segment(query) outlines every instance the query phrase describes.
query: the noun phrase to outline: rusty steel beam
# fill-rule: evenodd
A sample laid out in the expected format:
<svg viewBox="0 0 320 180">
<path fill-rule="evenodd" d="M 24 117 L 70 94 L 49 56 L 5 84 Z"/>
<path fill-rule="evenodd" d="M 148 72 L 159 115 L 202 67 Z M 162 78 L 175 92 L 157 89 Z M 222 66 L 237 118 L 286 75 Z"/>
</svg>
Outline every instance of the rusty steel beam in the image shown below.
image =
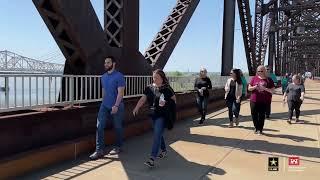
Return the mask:
<svg viewBox="0 0 320 180">
<path fill-rule="evenodd" d="M 315 9 L 320 8 L 320 4 L 318 3 L 316 3 L 317 1 L 316 2 L 305 4 L 299 5 L 292 5 L 281 7 L 278 8 L 278 11 L 289 11 L 300 10 L 300 11 L 308 9 Z"/>
<path fill-rule="evenodd" d="M 242 33 L 243 37 L 244 45 L 246 56 L 247 61 L 248 69 L 250 75 L 254 75 L 256 70 L 255 57 L 253 41 L 253 37 L 252 22 L 251 18 L 249 1 L 247 0 L 237 0 L 239 15 L 242 29 Z"/>
<path fill-rule="evenodd" d="M 269 37 L 270 30 L 272 18 L 273 17 L 272 13 L 269 13 L 266 21 L 264 26 L 263 33 L 263 37 L 261 52 L 261 64 L 264 64 L 265 60 L 266 50 L 267 50 Z"/>
<path fill-rule="evenodd" d="M 254 36 L 253 41 L 254 39 L 255 54 L 255 58 L 254 62 L 255 66 L 257 66 L 261 64 L 261 58 L 262 40 L 262 33 L 263 19 L 262 8 L 264 0 L 256 0 L 255 9 L 255 19 L 254 32 Z"/>
<path fill-rule="evenodd" d="M 62 1 L 58 0 L 33 0 L 35 5 L 59 47 L 66 58 L 64 74 L 100 74 L 104 73 L 104 67 L 103 65 L 105 57 L 112 55 L 117 59 L 117 68 L 125 74 L 131 74 L 135 75 L 142 74 L 151 74 L 151 67 L 146 63 L 142 54 L 137 51 L 129 51 L 127 46 L 115 46 L 111 43 L 100 24 L 96 14 L 89 0 L 80 0 L 75 3 L 71 0 L 66 0 Z M 119 18 L 123 20 L 121 31 L 128 26 L 123 19 L 128 19 L 132 21 L 139 18 L 138 13 L 139 9 L 137 0 L 125 2 L 124 0 L 119 0 L 116 2 L 121 2 L 121 10 L 132 9 L 133 13 L 128 15 L 124 13 L 120 14 L 115 19 Z M 108 9 L 106 5 L 105 12 L 114 16 L 113 8 Z M 128 37 L 129 32 L 124 32 L 120 32 L 124 37 Z M 113 38 L 118 36 L 115 34 L 111 34 Z M 106 21 L 114 22 L 112 18 Z M 132 44 L 130 40 L 125 43 Z M 114 30 L 112 25 L 109 30 Z"/>
<path fill-rule="evenodd" d="M 304 10 L 298 10 L 296 11 L 292 12 L 294 13 L 287 13 L 290 15 L 288 16 L 278 23 L 278 26 L 282 26 L 285 22 L 289 22 L 287 21 L 293 18 L 294 18 L 300 14 L 302 14 L 300 13 Z M 320 2 L 320 0 L 311 0 L 306 2 L 305 1 L 304 5 L 311 5 L 317 2 Z"/>
<path fill-rule="evenodd" d="M 81 3 L 75 3 L 69 0 L 64 1 L 52 0 L 33 0 L 34 3 L 38 11 L 42 17 L 52 35 L 66 59 L 64 74 L 84 74 L 88 73 L 88 69 L 86 68 L 89 63 L 88 57 L 97 52 L 100 46 L 109 49 L 105 44 L 103 40 L 103 31 L 99 23 L 98 19 L 90 2 L 88 1 L 81 1 Z M 83 28 L 83 24 L 85 24 L 87 28 Z"/>
<path fill-rule="evenodd" d="M 94 10 L 89 0 L 78 0 L 76 4 L 73 0 L 33 0 L 36 7 L 50 31 L 56 42 L 66 58 L 64 74 L 100 74 L 104 73 L 104 67 L 103 65 L 105 57 L 112 55 L 117 59 L 117 69 L 128 75 L 150 75 L 153 69 L 158 68 L 163 69 L 176 45 L 200 0 L 177 0 L 177 5 L 161 29 L 148 52 L 149 56 L 144 57 L 139 51 L 139 0 L 104 0 L 104 28 L 102 28 Z M 156 44 L 156 50 L 162 49 L 157 54 L 157 58 L 152 60 L 152 65 L 149 60 L 154 57 L 152 46 Z"/>
<path fill-rule="evenodd" d="M 234 33 L 235 13 L 235 0 L 225 0 L 224 3 L 223 23 L 222 52 L 222 59 L 221 72 L 221 76 L 228 76 L 230 75 L 230 71 L 233 67 L 234 37 Z"/>
<path fill-rule="evenodd" d="M 172 11 L 163 24 L 160 31 L 156 35 L 156 36 L 147 49 L 144 55 L 146 59 L 153 69 L 159 69 L 157 68 L 163 69 L 169 58 L 180 38 L 182 34 L 193 14 L 200 0 L 178 0 L 176 5 Z"/>
<path fill-rule="evenodd" d="M 153 68 L 163 68 L 173 50 L 197 5 L 200 0 L 178 0 L 178 4 L 176 8 L 172 13 L 165 25 L 166 28 L 172 28 L 170 36 L 167 40 L 167 46 L 161 53 L 161 58 L 158 62 L 158 66 L 151 66 L 145 58 L 139 51 L 139 0 L 105 0 L 104 10 L 105 14 L 104 29 L 100 24 L 90 0 L 77 0 L 77 3 L 73 0 L 33 0 L 33 2 L 56 42 L 66 59 L 64 71 L 64 74 L 84 75 L 92 74 L 96 75 L 105 73 L 104 64 L 104 59 L 108 56 L 115 56 L 118 70 L 127 75 L 151 75 Z M 59 98 L 65 99 L 66 80 L 62 78 L 62 93 Z M 85 81 L 79 79 L 79 85 L 75 89 L 80 87 Z M 163 34 L 164 38 L 168 34 Z"/>
<path fill-rule="evenodd" d="M 275 41 L 276 47 L 276 51 L 275 66 L 274 70 L 275 74 L 279 76 L 280 74 L 281 76 L 281 58 L 280 60 L 281 56 L 282 46 L 282 41 L 280 39 L 281 33 L 280 31 L 276 31 L 275 34 L 276 39 Z M 277 12 L 277 8 L 278 10 L 279 6 L 277 2 L 276 1 L 274 5 L 275 19 L 275 24 L 273 26 L 274 28 L 279 20 L 279 14 Z"/>
</svg>

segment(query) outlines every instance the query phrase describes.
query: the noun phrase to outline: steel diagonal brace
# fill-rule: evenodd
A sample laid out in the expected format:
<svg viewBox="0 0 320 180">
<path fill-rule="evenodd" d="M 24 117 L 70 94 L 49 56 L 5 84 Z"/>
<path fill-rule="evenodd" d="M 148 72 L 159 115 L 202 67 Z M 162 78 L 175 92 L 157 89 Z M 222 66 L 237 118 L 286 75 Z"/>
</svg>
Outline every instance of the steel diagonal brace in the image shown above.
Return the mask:
<svg viewBox="0 0 320 180">
<path fill-rule="evenodd" d="M 163 24 L 160 30 L 156 35 L 156 36 L 147 49 L 144 55 L 146 59 L 151 65 L 155 69 L 159 69 L 157 68 L 163 69 L 180 38 L 189 21 L 197 6 L 200 0 L 178 0 L 177 4 L 173 9 L 171 13 Z"/>
</svg>

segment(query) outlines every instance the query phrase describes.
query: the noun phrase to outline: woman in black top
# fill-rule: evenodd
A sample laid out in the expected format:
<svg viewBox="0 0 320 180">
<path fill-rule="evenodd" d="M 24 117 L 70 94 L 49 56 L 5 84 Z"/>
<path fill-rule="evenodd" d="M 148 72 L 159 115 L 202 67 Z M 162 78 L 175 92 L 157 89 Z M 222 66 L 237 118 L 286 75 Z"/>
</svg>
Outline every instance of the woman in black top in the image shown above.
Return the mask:
<svg viewBox="0 0 320 180">
<path fill-rule="evenodd" d="M 300 108 L 304 100 L 305 90 L 304 86 L 305 85 L 301 84 L 301 77 L 297 75 L 294 75 L 292 79 L 293 83 L 292 83 L 288 85 L 283 97 L 283 101 L 288 103 L 288 113 L 289 117 L 287 121 L 290 125 L 292 120 L 293 115 L 293 111 L 295 110 L 296 116 L 296 123 L 303 123 L 303 121 L 299 120 L 300 112 Z"/>
<path fill-rule="evenodd" d="M 199 124 L 203 124 L 207 111 L 207 105 L 208 101 L 209 93 L 208 89 L 212 89 L 212 85 L 211 81 L 207 76 L 207 70 L 204 68 L 203 67 L 200 71 L 200 75 L 195 81 L 194 88 L 197 92 L 197 101 L 199 113 L 201 114 L 201 119 L 199 123 Z"/>
<path fill-rule="evenodd" d="M 235 117 L 235 122 L 237 127 L 239 124 L 239 120 L 240 104 L 242 93 L 242 89 L 243 87 L 240 74 L 240 69 L 232 69 L 230 73 L 230 77 L 227 81 L 225 87 L 225 96 L 226 104 L 228 108 L 228 112 L 230 123 L 229 128 L 233 127 L 233 114 Z"/>
<path fill-rule="evenodd" d="M 143 164 L 147 165 L 149 167 L 154 167 L 154 162 L 157 157 L 159 159 L 165 157 L 167 152 L 165 143 L 163 135 L 165 127 L 171 130 L 175 115 L 173 118 L 172 116 L 175 112 L 176 97 L 173 90 L 170 86 L 165 74 L 163 71 L 158 69 L 153 72 L 153 83 L 145 88 L 144 93 L 138 102 L 136 106 L 133 111 L 134 116 L 138 114 L 140 108 L 147 102 L 148 102 L 151 113 L 150 114 L 153 121 L 153 142 L 151 154 L 150 159 Z M 159 149 L 161 149 L 161 153 L 159 155 Z"/>
</svg>

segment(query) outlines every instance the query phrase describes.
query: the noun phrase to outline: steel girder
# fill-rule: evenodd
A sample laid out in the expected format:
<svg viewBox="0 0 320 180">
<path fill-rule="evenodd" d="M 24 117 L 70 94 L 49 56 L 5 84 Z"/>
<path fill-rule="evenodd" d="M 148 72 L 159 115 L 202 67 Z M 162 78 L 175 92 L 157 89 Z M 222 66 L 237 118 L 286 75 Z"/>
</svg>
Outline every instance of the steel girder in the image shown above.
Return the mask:
<svg viewBox="0 0 320 180">
<path fill-rule="evenodd" d="M 315 2 L 306 4 L 298 5 L 292 5 L 281 7 L 278 8 L 279 11 L 288 11 L 299 10 L 301 11 L 307 9 L 315 9 L 320 8 L 320 3 L 316 3 L 318 2 L 316 0 Z"/>
<path fill-rule="evenodd" d="M 221 72 L 221 76 L 228 76 L 230 75 L 230 71 L 233 67 L 233 60 L 234 44 L 234 40 L 235 10 L 235 0 L 229 1 L 230 0 L 225 0 L 224 3 L 223 24 L 222 46 L 222 55 Z"/>
<path fill-rule="evenodd" d="M 265 0 L 256 0 L 255 9 L 255 13 L 254 38 L 253 38 L 255 50 L 255 65 L 256 67 L 261 64 L 261 58 L 262 40 L 262 36 L 263 18 L 263 13 L 262 8 L 264 1 Z"/>
<path fill-rule="evenodd" d="M 190 19 L 198 4 L 200 0 L 179 0 L 166 20 L 163 24 L 160 30 L 150 45 L 147 49 L 144 55 L 149 64 L 155 69 L 159 68 L 162 69 L 165 65 L 179 40 Z"/>
<path fill-rule="evenodd" d="M 127 75 L 151 75 L 153 70 L 158 68 L 163 69 L 189 21 L 199 1 L 200 0 L 177 0 L 177 5 L 171 13 L 157 37 L 152 44 L 157 47 L 161 46 L 161 51 L 157 53 L 157 58 L 150 60 L 148 56 L 144 57 L 139 51 L 139 0 L 104 0 L 104 27 L 103 29 L 92 6 L 90 0 L 78 0 L 75 4 L 75 0 L 33 0 L 33 2 L 66 59 L 64 70 L 64 74 L 92 74 L 96 75 L 105 73 L 104 64 L 104 59 L 108 56 L 114 56 L 116 59 L 117 69 Z M 61 98 L 65 99 L 67 91 L 62 90 Z M 62 79 L 62 89 L 66 89 L 65 83 L 66 79 Z M 87 82 L 81 80 L 76 88 L 80 88 L 80 85 Z M 149 50 L 146 54 L 150 54 L 151 48 Z"/>
<path fill-rule="evenodd" d="M 279 2 L 279 6 L 275 9 L 274 10 L 277 15 L 278 13 L 278 19 L 277 17 L 276 22 L 274 25 L 274 29 L 277 33 L 277 58 L 275 64 L 276 64 L 275 69 L 275 74 L 277 75 L 281 75 L 286 69 L 284 66 L 284 65 L 287 61 L 287 54 L 284 53 L 287 53 L 287 49 L 285 46 L 288 44 L 283 41 L 283 37 L 286 37 L 286 35 L 288 31 L 284 30 L 277 30 L 276 28 L 277 24 L 281 21 L 287 16 L 285 12 L 281 11 L 277 13 L 278 9 L 288 5 L 288 0 L 280 0 Z M 283 25 L 284 27 L 288 27 L 286 26 L 289 24 L 285 23 Z"/>
<path fill-rule="evenodd" d="M 269 51 L 271 45 L 275 47 L 275 51 L 270 54 L 275 57 L 276 71 L 278 75 L 288 70 L 293 71 L 299 70 L 299 63 L 306 61 L 312 57 L 312 60 L 319 61 L 318 55 L 320 51 L 318 39 L 320 35 L 320 0 L 303 0 L 299 1 L 287 0 L 271 0 L 266 3 L 268 4 L 263 4 L 263 0 L 255 0 L 256 4 L 255 8 L 255 20 L 254 33 L 251 37 L 248 27 L 251 23 L 246 16 L 250 16 L 249 2 L 238 0 L 238 4 L 243 35 L 249 71 L 253 76 L 254 67 L 264 62 L 266 43 L 274 31 L 275 44 L 269 43 Z M 275 24 L 273 27 L 270 16 L 270 12 L 274 12 L 274 18 Z M 267 20 L 264 24 L 263 20 L 263 16 L 269 13 Z M 262 26 L 265 27 L 262 36 Z"/>
<path fill-rule="evenodd" d="M 253 31 L 251 18 L 249 1 L 247 0 L 237 0 L 238 6 L 239 15 L 242 29 L 242 33 L 243 37 L 245 51 L 247 60 L 248 70 L 250 75 L 253 75 L 255 71 L 256 67 L 255 58 L 254 48 L 255 49 L 253 41 Z"/>
<path fill-rule="evenodd" d="M 152 70 L 158 68 L 162 69 L 168 60 L 174 48 L 182 34 L 197 5 L 200 0 L 177 0 L 177 5 L 172 12 L 157 35 L 151 46 L 147 51 L 145 58 L 139 51 L 139 0 L 104 0 L 104 28 L 102 28 L 95 12 L 89 0 L 78 0 L 76 4 L 73 0 L 32 0 L 66 59 L 64 74 L 101 74 L 105 71 L 103 65 L 105 57 L 112 55 L 117 59 L 117 68 L 125 74 L 136 75 L 144 75 L 151 74 Z M 160 48 L 156 58 L 153 57 L 153 47 Z"/>
<path fill-rule="evenodd" d="M 263 33 L 263 37 L 261 52 L 261 64 L 264 64 L 266 52 L 268 45 L 269 36 L 271 24 L 272 19 L 274 16 L 270 13 L 269 12 L 267 19 L 266 18 L 266 23 L 264 25 Z"/>
<path fill-rule="evenodd" d="M 247 0 L 238 0 L 238 5 L 239 13 L 241 24 L 244 43 L 245 51 L 246 51 L 247 63 L 250 76 L 251 75 L 255 75 L 255 72 L 258 65 L 263 64 L 262 61 L 262 49 L 265 49 L 266 46 L 263 43 L 263 39 L 265 44 L 267 40 L 267 38 L 263 38 L 263 34 L 268 34 L 268 30 L 263 33 L 263 15 L 266 13 L 264 9 L 265 9 L 264 4 L 263 5 L 264 0 L 255 0 L 255 21 L 254 26 L 252 29 L 252 24 L 250 10 L 249 1 Z"/>
</svg>

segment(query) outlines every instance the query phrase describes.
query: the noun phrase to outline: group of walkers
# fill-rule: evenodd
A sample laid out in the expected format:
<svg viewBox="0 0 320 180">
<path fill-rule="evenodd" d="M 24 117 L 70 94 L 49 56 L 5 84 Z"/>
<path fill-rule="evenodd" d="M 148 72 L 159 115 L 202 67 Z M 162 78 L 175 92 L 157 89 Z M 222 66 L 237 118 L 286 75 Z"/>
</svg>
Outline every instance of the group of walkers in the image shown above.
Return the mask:
<svg viewBox="0 0 320 180">
<path fill-rule="evenodd" d="M 246 99 L 247 93 L 247 89 L 251 94 L 250 101 L 251 113 L 255 129 L 255 133 L 262 134 L 265 118 L 270 118 L 272 95 L 275 86 L 276 80 L 272 80 L 272 78 L 276 79 L 275 74 L 271 73 L 268 67 L 260 66 L 257 69 L 257 75 L 252 78 L 250 83 L 248 84 L 240 69 L 232 69 L 230 73 L 230 77 L 227 81 L 225 87 L 225 96 L 226 104 L 228 108 L 228 113 L 230 122 L 229 126 L 230 128 L 234 127 L 234 122 L 237 127 L 239 124 L 239 114 L 242 100 Z"/>
<path fill-rule="evenodd" d="M 256 74 L 248 85 L 245 77 L 240 69 L 231 69 L 230 76 L 225 85 L 225 99 L 230 123 L 229 127 L 239 126 L 239 118 L 241 102 L 247 98 L 247 92 L 251 93 L 250 99 L 251 115 L 255 129 L 255 133 L 261 135 L 263 132 L 265 118 L 270 118 L 272 95 L 277 84 L 277 79 L 268 66 L 258 66 Z M 149 167 L 154 167 L 156 159 L 163 159 L 167 154 L 167 152 L 164 134 L 165 129 L 172 129 L 176 116 L 176 97 L 174 91 L 171 87 L 165 73 L 162 70 L 158 69 L 153 72 L 153 83 L 146 87 L 142 96 L 137 103 L 132 113 L 135 117 L 143 105 L 147 102 L 150 117 L 153 125 L 153 141 L 150 156 L 144 164 Z M 105 146 L 104 135 L 104 129 L 108 121 L 112 121 L 116 134 L 116 140 L 115 147 L 107 154 L 112 155 L 118 154 L 122 151 L 123 137 L 123 123 L 125 107 L 123 101 L 125 86 L 125 82 L 124 75 L 115 69 L 116 65 L 115 58 L 111 56 L 105 59 L 105 65 L 106 73 L 101 77 L 101 81 L 103 90 L 103 99 L 98 114 L 97 120 L 96 143 L 96 150 L 90 157 L 91 161 L 101 158 L 105 155 L 104 150 Z M 299 119 L 300 111 L 300 107 L 304 99 L 304 95 L 305 89 L 302 83 L 302 78 L 298 75 L 292 75 L 292 83 L 290 83 L 290 76 L 287 74 L 282 80 L 283 101 L 288 103 L 288 123 L 291 124 L 294 109 L 296 112 L 296 122 L 301 122 Z M 199 77 L 195 79 L 194 88 L 196 92 L 196 100 L 201 118 L 198 124 L 203 124 L 206 118 L 209 95 L 209 90 L 212 89 L 212 84 L 210 79 L 207 75 L 207 69 L 201 68 Z"/>
<path fill-rule="evenodd" d="M 259 135 L 263 134 L 263 129 L 266 117 L 269 120 L 271 112 L 272 95 L 274 91 L 278 84 L 278 81 L 275 75 L 269 70 L 271 70 L 269 66 L 261 66 L 257 67 L 256 76 L 253 77 L 248 85 L 248 91 L 251 92 L 250 101 L 251 114 L 253 122 L 255 128 L 254 132 Z M 232 69 L 230 73 L 230 79 L 228 79 L 225 88 L 225 96 L 226 104 L 228 108 L 230 124 L 229 127 L 233 127 L 234 121 L 237 126 L 239 125 L 239 114 L 240 110 L 241 102 L 244 98 L 240 98 L 240 96 L 244 97 L 246 96 L 245 92 L 246 92 L 247 83 L 243 80 L 244 78 L 240 69 Z M 304 80 L 300 74 L 295 75 L 291 75 L 291 81 L 287 73 L 286 75 L 282 80 L 283 102 L 288 104 L 288 119 L 287 121 L 290 125 L 292 120 L 293 115 L 293 111 L 295 111 L 296 117 L 296 123 L 303 123 L 303 121 L 299 120 L 300 112 L 300 108 L 302 103 L 304 99 L 305 90 L 304 85 Z M 242 96 L 240 91 L 242 90 Z"/>
</svg>

